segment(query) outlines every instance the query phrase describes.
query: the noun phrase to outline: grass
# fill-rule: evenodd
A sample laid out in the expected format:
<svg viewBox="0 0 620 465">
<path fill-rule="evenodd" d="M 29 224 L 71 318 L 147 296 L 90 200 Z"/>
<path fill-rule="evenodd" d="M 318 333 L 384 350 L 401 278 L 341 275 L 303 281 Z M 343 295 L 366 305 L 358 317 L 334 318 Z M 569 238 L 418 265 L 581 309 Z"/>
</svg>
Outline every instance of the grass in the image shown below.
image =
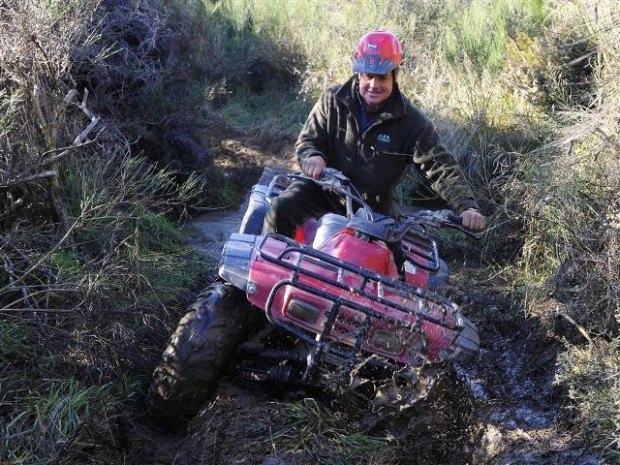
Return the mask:
<svg viewBox="0 0 620 465">
<path fill-rule="evenodd" d="M 506 1 L 499 1 L 491 3 L 475 0 L 471 2 L 453 1 L 449 2 L 443 46 L 446 60 L 454 66 L 464 70 L 466 75 L 472 70 L 479 75 L 486 71 L 497 73 L 502 69 L 507 47 L 513 37 L 522 32 L 529 36 L 535 35 L 541 32 L 547 17 L 545 2 L 540 0 Z M 471 70 L 467 70 L 468 65 Z"/>
<path fill-rule="evenodd" d="M 16 365 L 26 360 L 28 351 L 31 330 L 24 324 L 18 320 L 14 321 L 8 319 L 1 322 L 0 329 L 0 354 L 3 366 Z"/>
<path fill-rule="evenodd" d="M 305 398 L 296 402 L 285 404 L 277 413 L 274 419 L 270 440 L 275 450 L 278 454 L 286 456 L 291 454 L 304 463 L 329 463 L 335 465 L 352 463 L 369 464 L 383 463 L 390 460 L 389 442 L 386 438 L 370 436 L 355 432 L 340 413 L 334 414 L 321 405 L 314 398 Z"/>
<path fill-rule="evenodd" d="M 114 414 L 119 415 L 118 408 L 124 403 L 126 394 L 115 389 L 112 385 L 94 386 L 85 386 L 73 378 L 50 381 L 38 391 L 30 391 L 26 397 L 27 407 L 2 428 L 3 439 L 0 443 L 1 456 L 15 464 L 40 463 L 52 463 L 61 459 L 62 451 L 72 443 L 84 425 Z"/>
<path fill-rule="evenodd" d="M 562 356 L 556 378 L 556 383 L 568 390 L 568 396 L 572 403 L 568 408 L 572 412 L 571 419 L 575 424 L 581 424 L 581 429 L 588 435 L 590 440 L 598 444 L 605 452 L 608 457 L 615 463 L 620 459 L 620 423 L 618 419 L 618 399 L 620 395 L 620 359 L 618 354 L 619 340 L 606 341 L 595 337 L 586 347 L 567 346 L 567 350 Z"/>
<path fill-rule="evenodd" d="M 310 106 L 296 95 L 291 93 L 284 93 L 280 91 L 270 90 L 257 94 L 246 91 L 236 92 L 225 104 L 218 107 L 218 118 L 222 118 L 229 126 L 246 133 L 252 134 L 258 138 L 269 141 L 288 140 L 295 138 L 305 121 L 303 115 L 309 111 Z"/>
</svg>

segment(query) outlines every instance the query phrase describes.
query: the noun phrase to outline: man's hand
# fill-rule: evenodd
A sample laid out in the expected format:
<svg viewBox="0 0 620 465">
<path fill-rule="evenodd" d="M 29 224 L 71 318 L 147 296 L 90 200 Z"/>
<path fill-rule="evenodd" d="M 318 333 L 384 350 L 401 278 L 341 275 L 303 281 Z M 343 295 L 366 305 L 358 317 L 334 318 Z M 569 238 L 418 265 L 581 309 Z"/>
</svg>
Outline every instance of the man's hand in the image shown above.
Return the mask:
<svg viewBox="0 0 620 465">
<path fill-rule="evenodd" d="M 323 171 L 326 167 L 326 163 L 324 159 L 320 155 L 317 155 L 302 159 L 300 164 L 302 173 L 314 179 L 318 179 L 321 175 Z"/>
<path fill-rule="evenodd" d="M 481 214 L 478 210 L 471 208 L 466 210 L 461 213 L 462 223 L 463 227 L 472 231 L 481 231 L 485 229 L 486 225 L 486 220 L 485 216 Z"/>
</svg>

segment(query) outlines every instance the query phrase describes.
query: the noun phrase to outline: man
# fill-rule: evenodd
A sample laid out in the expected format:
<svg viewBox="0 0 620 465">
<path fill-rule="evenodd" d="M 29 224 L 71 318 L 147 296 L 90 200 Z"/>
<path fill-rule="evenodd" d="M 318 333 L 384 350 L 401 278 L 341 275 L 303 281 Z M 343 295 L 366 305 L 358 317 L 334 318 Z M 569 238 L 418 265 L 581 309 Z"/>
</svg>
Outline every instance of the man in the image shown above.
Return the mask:
<svg viewBox="0 0 620 465">
<path fill-rule="evenodd" d="M 395 204 L 392 191 L 411 162 L 429 181 L 433 190 L 459 213 L 464 227 L 474 231 L 482 231 L 486 225 L 486 219 L 480 212 L 471 190 L 466 183 L 462 172 L 452 154 L 441 144 L 439 136 L 428 118 L 400 92 L 396 78 L 402 61 L 402 47 L 397 38 L 389 31 L 374 31 L 364 35 L 356 47 L 353 66 L 354 75 L 344 84 L 328 89 L 314 106 L 295 144 L 295 149 L 302 172 L 309 177 L 318 178 L 327 166 L 340 170 L 353 182 L 373 209 L 385 214 L 395 214 Z M 276 232 L 292 237 L 295 227 L 311 217 L 319 217 L 328 212 L 344 213 L 345 209 L 341 199 L 311 182 L 298 181 L 294 183 L 273 201 L 264 223 L 263 233 Z"/>
</svg>

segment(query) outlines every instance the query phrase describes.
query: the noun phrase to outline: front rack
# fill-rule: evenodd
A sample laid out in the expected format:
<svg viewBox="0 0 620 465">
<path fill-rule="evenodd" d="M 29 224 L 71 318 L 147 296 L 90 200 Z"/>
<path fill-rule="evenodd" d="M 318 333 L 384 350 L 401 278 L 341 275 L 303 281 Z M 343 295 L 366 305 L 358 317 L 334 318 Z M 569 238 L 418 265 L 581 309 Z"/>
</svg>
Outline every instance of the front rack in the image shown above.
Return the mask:
<svg viewBox="0 0 620 465">
<path fill-rule="evenodd" d="M 449 324 L 442 320 L 407 307 L 395 301 L 369 291 L 369 284 L 378 284 L 396 296 L 410 300 L 421 299 L 431 302 L 440 307 L 446 316 L 447 309 L 452 309 L 451 302 L 443 296 L 389 277 L 348 262 L 344 262 L 311 247 L 298 243 L 284 235 L 274 234 L 263 238 L 263 242 L 259 248 L 259 255 L 266 261 L 287 269 L 292 272 L 289 278 L 278 282 L 272 289 L 266 301 L 265 311 L 269 320 L 315 347 L 313 352 L 318 360 L 322 352 L 330 352 L 339 357 L 350 360 L 361 355 L 362 347 L 367 340 L 373 319 L 380 319 L 397 328 L 405 328 L 405 322 L 379 312 L 368 305 L 363 305 L 343 296 L 303 283 L 302 276 L 325 284 L 331 289 L 343 291 L 343 295 L 351 293 L 367 299 L 371 304 L 376 303 L 417 317 L 417 328 L 406 327 L 409 332 L 420 331 L 419 326 L 425 321 L 454 332 L 456 337 L 462 326 Z M 332 302 L 322 332 L 316 334 L 273 316 L 273 304 L 278 291 L 286 285 L 325 299 Z M 362 313 L 365 317 L 355 338 L 355 344 L 348 350 L 344 344 L 333 345 L 332 329 L 343 307 Z M 332 271 L 343 270 L 360 277 L 358 286 L 354 286 L 341 280 L 333 278 L 299 266 L 304 259 L 313 264 Z M 286 243 L 285 249 L 277 254 L 268 253 L 263 246 L 269 236 Z M 296 262 L 284 259 L 294 253 L 298 254 Z M 422 360 L 426 354 L 426 347 L 420 353 Z M 381 365 L 385 367 L 385 360 L 381 360 Z"/>
</svg>

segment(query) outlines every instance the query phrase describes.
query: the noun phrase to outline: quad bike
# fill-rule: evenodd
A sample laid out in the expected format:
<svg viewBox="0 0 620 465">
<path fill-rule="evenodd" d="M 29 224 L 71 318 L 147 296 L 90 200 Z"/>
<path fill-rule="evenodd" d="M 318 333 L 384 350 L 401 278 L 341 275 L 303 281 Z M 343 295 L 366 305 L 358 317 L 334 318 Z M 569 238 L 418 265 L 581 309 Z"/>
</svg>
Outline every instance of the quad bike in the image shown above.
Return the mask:
<svg viewBox="0 0 620 465">
<path fill-rule="evenodd" d="M 410 215 L 384 216 L 373 211 L 348 179 L 340 172 L 327 168 L 319 181 L 297 174 L 280 174 L 267 169 L 254 189 L 238 233 L 232 233 L 224 247 L 219 267 L 219 279 L 200 294 L 173 334 L 155 372 L 149 395 L 150 412 L 170 426 L 181 425 L 194 415 L 212 392 L 224 370 L 234 358 L 244 374 L 254 380 L 268 379 L 330 389 L 342 395 L 348 392 L 365 397 L 373 409 L 391 408 L 403 410 L 426 396 L 435 378 L 433 370 L 446 364 L 461 352 L 476 352 L 479 346 L 478 334 L 474 324 L 462 315 L 457 305 L 439 292 L 448 280 L 448 271 L 431 234 L 439 228 L 452 228 L 477 237 L 461 226 L 459 217 L 448 211 L 417 211 Z M 271 199 L 297 179 L 315 183 L 341 196 L 346 207 L 346 216 L 329 213 L 321 218 L 305 221 L 292 239 L 278 234 L 261 234 L 263 221 Z M 263 313 L 266 324 L 258 331 L 255 317 Z"/>
</svg>

